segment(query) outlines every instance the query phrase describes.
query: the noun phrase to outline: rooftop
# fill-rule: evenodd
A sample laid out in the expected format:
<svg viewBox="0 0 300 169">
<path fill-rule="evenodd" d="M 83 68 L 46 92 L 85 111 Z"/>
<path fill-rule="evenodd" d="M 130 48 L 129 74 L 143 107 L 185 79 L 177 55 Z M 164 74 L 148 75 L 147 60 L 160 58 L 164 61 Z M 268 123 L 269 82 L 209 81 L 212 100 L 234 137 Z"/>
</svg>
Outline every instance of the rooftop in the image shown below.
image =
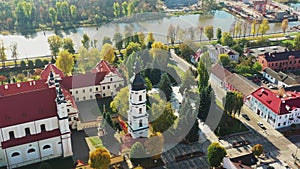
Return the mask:
<svg viewBox="0 0 300 169">
<path fill-rule="evenodd" d="M 226 81 L 226 78 L 230 76 L 231 74 L 232 76 L 232 73 L 219 64 L 214 64 L 211 68 L 211 73 L 213 74 L 221 80 L 224 81 Z"/>
<path fill-rule="evenodd" d="M 257 57 L 260 55 L 262 55 L 267 52 L 269 53 L 278 52 L 276 53 L 284 52 L 286 48 L 281 46 L 269 46 L 267 47 L 263 47 L 248 49 L 248 51 L 247 52 Z"/>
<path fill-rule="evenodd" d="M 277 72 L 268 67 L 266 68 L 262 71 L 268 74 L 277 80 L 282 82 L 288 85 L 298 84 L 297 83 L 297 81 L 293 78 L 280 71 L 280 72 L 277 73 Z"/>
<path fill-rule="evenodd" d="M 283 61 L 289 60 L 292 59 L 299 59 L 300 57 L 300 50 L 298 50 L 296 51 L 279 52 L 272 52 L 274 53 L 265 52 L 263 55 L 268 62 Z"/>
<path fill-rule="evenodd" d="M 260 87 L 258 86 L 244 77 L 235 73 L 234 73 L 227 78 L 227 82 L 231 85 L 237 90 L 243 94 L 244 96 L 248 96 L 249 95 L 257 89 Z"/>
</svg>

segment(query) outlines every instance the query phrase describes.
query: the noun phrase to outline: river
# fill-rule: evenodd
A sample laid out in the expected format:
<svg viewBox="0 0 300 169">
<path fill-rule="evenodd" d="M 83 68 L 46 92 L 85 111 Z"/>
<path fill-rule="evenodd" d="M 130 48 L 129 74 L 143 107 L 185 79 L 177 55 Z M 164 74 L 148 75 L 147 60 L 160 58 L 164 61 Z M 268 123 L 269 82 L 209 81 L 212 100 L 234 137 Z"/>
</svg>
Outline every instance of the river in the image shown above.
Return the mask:
<svg viewBox="0 0 300 169">
<path fill-rule="evenodd" d="M 74 31 L 70 31 L 60 32 L 62 37 L 68 37 L 74 40 L 74 45 L 76 51 L 81 44 L 81 40 L 84 33 L 87 33 L 90 38 L 98 40 L 97 48 L 100 49 L 102 44 L 102 40 L 104 36 L 108 36 L 112 38 L 115 33 L 118 32 L 124 33 L 125 27 L 127 25 L 131 25 L 135 33 L 136 32 L 144 32 L 145 34 L 150 31 L 153 32 L 154 36 L 157 41 L 161 41 L 165 43 L 167 40 L 166 35 L 170 24 L 176 25 L 180 25 L 181 28 L 197 27 L 198 25 L 205 26 L 209 25 L 213 25 L 215 30 L 220 27 L 224 33 L 224 31 L 229 31 L 232 23 L 234 22 L 235 18 L 234 16 L 224 11 L 216 11 L 214 16 L 205 16 L 197 14 L 192 14 L 179 16 L 165 17 L 161 19 L 148 21 L 139 22 L 135 22 L 130 24 L 113 22 L 103 25 L 98 28 L 94 27 L 84 27 L 78 28 Z M 50 55 L 50 51 L 49 46 L 47 40 L 48 37 L 54 34 L 54 31 L 47 31 L 43 32 L 38 32 L 28 38 L 20 34 L 6 35 L 0 35 L 0 40 L 3 40 L 4 44 L 6 48 L 6 54 L 8 55 L 8 59 L 11 59 L 11 53 L 8 47 L 14 42 L 16 42 L 18 46 L 18 58 L 28 58 L 36 56 Z M 268 33 L 281 31 L 280 23 L 270 23 L 270 29 Z M 204 33 L 202 39 L 206 39 Z M 295 23 L 291 23 L 292 25 L 297 24 Z"/>
</svg>

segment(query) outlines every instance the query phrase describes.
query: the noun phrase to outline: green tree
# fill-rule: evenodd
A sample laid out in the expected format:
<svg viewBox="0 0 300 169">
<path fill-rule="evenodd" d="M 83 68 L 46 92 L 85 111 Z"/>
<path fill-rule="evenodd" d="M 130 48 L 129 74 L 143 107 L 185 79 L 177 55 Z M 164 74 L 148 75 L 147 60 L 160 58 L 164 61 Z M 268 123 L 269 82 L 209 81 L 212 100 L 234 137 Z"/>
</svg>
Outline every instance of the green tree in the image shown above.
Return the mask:
<svg viewBox="0 0 300 169">
<path fill-rule="evenodd" d="M 113 62 L 115 59 L 115 55 L 113 46 L 110 44 L 107 43 L 103 45 L 100 53 L 101 59 L 105 60 L 110 63 L 114 63 Z"/>
<path fill-rule="evenodd" d="M 32 27 L 34 23 L 33 24 L 34 18 L 34 7 L 32 3 L 31 2 L 21 1 L 17 4 L 16 10 L 15 12 L 17 21 L 19 28 L 28 28 Z"/>
<path fill-rule="evenodd" d="M 52 7 L 50 7 L 49 10 L 49 16 L 52 22 L 52 25 L 55 26 L 57 22 L 57 11 Z"/>
<path fill-rule="evenodd" d="M 83 36 L 83 40 L 82 38 L 81 42 L 84 48 L 89 49 L 90 45 L 90 40 L 89 36 L 85 33 Z"/>
<path fill-rule="evenodd" d="M 222 36 L 222 32 L 221 28 L 218 28 L 217 31 L 216 35 L 219 42 L 221 40 Z"/>
<path fill-rule="evenodd" d="M 125 87 L 121 89 L 114 98 L 112 102 L 111 101 L 110 106 L 113 112 L 115 112 L 122 116 L 127 118 L 127 112 L 129 109 L 129 88 L 127 87 Z"/>
<path fill-rule="evenodd" d="M 134 166 L 136 166 L 140 164 L 141 164 L 142 160 L 143 157 L 144 159 L 146 152 L 144 146 L 139 142 L 137 142 L 133 144 L 130 150 L 130 152 L 129 157 Z"/>
<path fill-rule="evenodd" d="M 230 114 L 231 115 L 233 114 L 234 116 L 237 112 L 237 114 L 240 114 L 241 109 L 243 105 L 243 97 L 242 93 L 238 92 L 227 92 L 226 97 L 224 98 L 226 98 L 225 102 L 224 111 Z"/>
<path fill-rule="evenodd" d="M 34 68 L 34 64 L 32 60 L 28 60 L 28 64 L 27 62 L 28 68 L 33 69 Z"/>
<path fill-rule="evenodd" d="M 8 80 L 7 79 L 5 76 L 1 75 L 0 76 L 0 81 L 3 86 L 3 84 L 4 82 Z"/>
<path fill-rule="evenodd" d="M 235 67 L 235 71 L 239 74 L 243 75 L 251 73 L 251 67 L 246 65 L 240 64 L 239 64 Z"/>
<path fill-rule="evenodd" d="M 116 49 L 118 49 L 120 54 L 121 54 L 121 50 L 123 47 L 123 42 L 122 38 L 123 38 L 121 33 L 117 32 L 119 33 L 115 33 L 113 38 L 114 44 Z"/>
<path fill-rule="evenodd" d="M 209 85 L 205 87 L 200 89 L 200 91 L 199 98 L 200 98 L 199 102 L 199 106 L 198 113 L 197 117 L 203 121 L 205 121 L 208 115 L 211 103 L 212 94 L 210 93 L 212 93 L 212 89 L 211 85 Z"/>
<path fill-rule="evenodd" d="M 0 43 L 0 59 L 2 63 L 2 65 L 3 69 L 5 66 L 5 61 L 7 60 L 7 56 L 5 52 L 5 49 L 3 41 Z"/>
<path fill-rule="evenodd" d="M 231 38 L 230 33 L 226 32 L 223 32 L 222 35 L 221 40 L 220 40 L 222 45 L 225 46 L 229 46 L 229 47 L 233 45 L 234 45 L 234 41 L 232 37 Z"/>
<path fill-rule="evenodd" d="M 251 24 L 251 33 L 253 36 L 258 32 L 257 27 L 258 24 L 256 20 L 254 19 Z"/>
<path fill-rule="evenodd" d="M 159 86 L 160 92 L 163 96 L 164 94 L 168 102 L 171 98 L 172 92 L 171 83 L 170 79 L 167 73 L 164 73 L 161 77 L 161 81 L 159 82 Z"/>
<path fill-rule="evenodd" d="M 148 91 L 152 89 L 152 84 L 149 78 L 147 76 L 145 79 L 146 86 Z"/>
<path fill-rule="evenodd" d="M 239 53 L 240 57 L 244 52 L 244 51 L 241 46 L 237 43 L 233 46 L 232 45 L 232 49 Z"/>
<path fill-rule="evenodd" d="M 150 137 L 146 140 L 144 144 L 146 149 L 147 149 L 148 154 L 154 159 L 160 159 L 162 151 L 163 151 L 164 142 L 164 138 L 162 134 L 159 132 L 155 132 L 155 133 L 150 135 Z"/>
<path fill-rule="evenodd" d="M 204 29 L 204 33 L 207 37 L 210 41 L 213 37 L 214 35 L 214 33 L 213 26 L 206 26 Z"/>
<path fill-rule="evenodd" d="M 196 83 L 193 73 L 192 74 L 191 70 L 188 70 L 184 73 L 182 83 L 180 86 L 179 90 L 181 93 L 182 95 L 184 91 L 184 90 L 188 90 L 187 91 L 191 89 L 192 86 L 196 85 Z"/>
<path fill-rule="evenodd" d="M 99 50 L 94 48 L 90 49 L 89 50 L 83 47 L 80 47 L 79 49 L 77 61 L 78 66 L 82 71 L 86 72 L 91 70 L 95 65 L 95 63 L 99 62 L 100 58 L 101 59 Z"/>
<path fill-rule="evenodd" d="M 107 149 L 103 148 L 97 148 L 97 149 L 90 153 L 89 155 L 89 159 L 88 163 L 90 167 L 97 169 L 108 169 L 111 161 L 111 157 L 109 151 Z"/>
<path fill-rule="evenodd" d="M 129 1 L 127 8 L 127 16 L 131 16 L 134 12 L 134 6 L 133 1 Z"/>
<path fill-rule="evenodd" d="M 266 35 L 266 33 L 270 28 L 269 24 L 268 19 L 263 19 L 261 24 L 259 26 L 259 30 L 258 30 L 259 32 L 259 34 L 260 32 L 262 37 L 265 33 Z"/>
<path fill-rule="evenodd" d="M 62 45 L 63 49 L 68 51 L 69 53 L 74 54 L 75 53 L 73 40 L 70 38 L 63 38 L 63 44 Z"/>
<path fill-rule="evenodd" d="M 174 111 L 172 108 L 172 107 L 171 103 L 167 102 L 167 104 L 164 100 L 160 100 L 158 104 L 154 103 L 152 104 L 151 113 L 151 118 L 156 120 L 151 122 L 151 127 L 152 127 L 154 132 L 163 132 L 169 129 L 174 123 L 177 117 L 174 115 Z"/>
<path fill-rule="evenodd" d="M 72 20 L 76 20 L 77 16 L 77 7 L 75 5 L 71 5 L 70 8 L 70 12 L 72 19 Z"/>
<path fill-rule="evenodd" d="M 199 79 L 198 81 L 198 85 L 199 91 L 200 91 L 206 87 L 208 86 L 209 76 L 206 65 L 205 64 L 201 59 L 198 64 L 198 69 L 197 67 Z"/>
<path fill-rule="evenodd" d="M 296 36 L 294 40 L 294 47 L 297 51 L 298 50 L 300 49 L 300 35 L 299 34 L 297 35 Z"/>
<path fill-rule="evenodd" d="M 252 66 L 252 70 L 253 70 L 257 72 L 263 71 L 262 70 L 262 64 L 258 62 L 255 62 Z"/>
<path fill-rule="evenodd" d="M 44 64 L 41 59 L 36 59 L 35 62 L 35 66 L 39 68 L 43 68 L 44 66 Z"/>
<path fill-rule="evenodd" d="M 56 61 L 56 66 L 64 72 L 64 74 L 69 75 L 71 72 L 74 66 L 74 64 L 73 55 L 68 52 L 67 50 L 62 50 L 64 51 L 59 52 L 58 57 Z"/>
<path fill-rule="evenodd" d="M 281 24 L 281 28 L 284 34 L 285 34 L 288 27 L 288 23 L 289 23 L 288 19 L 284 19 Z"/>
<path fill-rule="evenodd" d="M 134 52 L 140 51 L 141 49 L 141 45 L 138 43 L 130 42 L 128 46 L 126 48 L 126 56 L 128 56 L 132 54 Z"/>
<path fill-rule="evenodd" d="M 207 153 L 208 161 L 211 167 L 216 167 L 220 166 L 222 161 L 223 161 L 223 159 L 226 155 L 227 154 L 225 148 L 221 146 L 218 142 L 215 142 L 210 144 L 207 150 L 208 151 Z"/>
<path fill-rule="evenodd" d="M 64 21 L 67 21 L 68 20 L 69 12 L 69 3 L 67 1 L 63 1 L 62 3 L 61 1 L 61 7 L 62 15 L 64 19 Z"/>
<path fill-rule="evenodd" d="M 57 54 L 58 54 L 63 42 L 61 38 L 62 37 L 60 37 L 57 35 L 53 35 L 48 38 L 48 42 L 51 52 L 51 53 L 53 56 L 57 56 Z"/>
<path fill-rule="evenodd" d="M 252 149 L 252 153 L 256 156 L 258 157 L 259 156 L 263 153 L 264 149 L 262 145 L 261 144 L 257 144 L 253 146 Z"/>
<path fill-rule="evenodd" d="M 230 66 L 230 62 L 229 55 L 227 54 L 220 54 L 219 57 L 218 62 L 222 64 L 224 66 L 222 67 L 226 67 Z"/>
<path fill-rule="evenodd" d="M 20 67 L 23 69 L 25 69 L 27 65 L 26 64 L 24 60 L 22 60 L 20 64 Z"/>
<path fill-rule="evenodd" d="M 114 16 L 117 18 L 120 17 L 120 11 L 121 13 L 120 8 L 120 4 L 118 2 L 114 2 L 113 7 Z"/>
<path fill-rule="evenodd" d="M 128 5 L 126 1 L 125 0 L 122 4 L 122 14 L 123 16 L 127 16 L 128 11 L 127 13 L 127 11 L 128 7 L 127 9 Z"/>
<path fill-rule="evenodd" d="M 17 74 L 17 77 L 16 77 L 19 81 L 23 82 L 25 79 L 25 75 L 22 73 Z"/>
<path fill-rule="evenodd" d="M 110 44 L 112 44 L 111 38 L 107 36 L 104 36 L 102 42 L 103 45 L 107 43 Z"/>
</svg>

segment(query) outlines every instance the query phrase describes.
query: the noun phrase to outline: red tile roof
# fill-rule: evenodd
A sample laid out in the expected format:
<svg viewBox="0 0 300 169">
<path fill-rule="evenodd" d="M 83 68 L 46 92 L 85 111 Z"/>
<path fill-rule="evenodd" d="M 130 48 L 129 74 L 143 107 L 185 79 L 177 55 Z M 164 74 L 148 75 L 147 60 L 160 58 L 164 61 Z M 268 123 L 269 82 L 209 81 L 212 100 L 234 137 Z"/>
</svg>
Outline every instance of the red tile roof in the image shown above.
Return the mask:
<svg viewBox="0 0 300 169">
<path fill-rule="evenodd" d="M 0 124 L 0 128 L 24 123 L 57 116 L 56 101 L 55 103 L 56 93 L 55 88 L 48 88 L 46 89 L 36 90 L 33 92 L 19 93 L 19 94 L 2 97 L 0 97 L 0 109 L 1 113 Z"/>
<path fill-rule="evenodd" d="M 233 74 L 222 66 L 218 64 L 214 64 L 211 68 L 211 73 L 213 74 L 221 80 L 224 81 L 226 81 L 226 78 L 230 76 L 231 75 Z"/>
<path fill-rule="evenodd" d="M 1 143 L 2 144 L 2 148 L 6 149 L 7 148 L 15 146 L 24 144 L 33 142 L 50 138 L 58 136 L 62 135 L 61 134 L 59 130 L 60 129 L 54 129 L 56 130 L 42 132 L 38 134 L 25 136 L 26 137 L 12 139 Z"/>
<path fill-rule="evenodd" d="M 93 86 L 100 83 L 104 78 L 105 74 L 105 72 L 100 72 L 96 73 L 89 73 L 77 75 L 73 76 L 63 77 L 62 84 L 66 89 L 79 88 L 91 86 Z"/>
<path fill-rule="evenodd" d="M 290 92 L 286 92 L 286 96 L 284 97 L 279 97 L 279 95 L 266 88 L 262 87 L 253 92 L 252 95 L 254 97 L 267 107 L 273 111 L 275 113 L 279 115 L 288 114 L 289 112 L 289 110 L 291 110 L 296 107 L 299 108 L 300 108 L 300 93 Z"/>
<path fill-rule="evenodd" d="M 54 74 L 58 74 L 60 77 L 64 77 L 64 75 L 62 71 L 53 64 L 51 64 L 49 63 L 41 73 L 40 75 L 41 79 L 47 79 L 51 70 L 52 70 Z"/>
<path fill-rule="evenodd" d="M 112 72 L 119 75 L 121 78 L 121 75 L 115 67 L 110 65 L 107 61 L 103 60 L 102 60 L 90 71 L 93 73 L 101 72 L 105 72 L 107 73 L 104 75 L 110 74 L 108 73 Z"/>
<path fill-rule="evenodd" d="M 35 90 L 46 89 L 48 88 L 48 86 L 45 81 L 46 80 L 37 80 L 33 81 L 23 82 L 19 83 L 11 84 L 0 85 L 0 97 L 3 96 L 12 95 L 25 92 L 30 92 Z"/>
</svg>

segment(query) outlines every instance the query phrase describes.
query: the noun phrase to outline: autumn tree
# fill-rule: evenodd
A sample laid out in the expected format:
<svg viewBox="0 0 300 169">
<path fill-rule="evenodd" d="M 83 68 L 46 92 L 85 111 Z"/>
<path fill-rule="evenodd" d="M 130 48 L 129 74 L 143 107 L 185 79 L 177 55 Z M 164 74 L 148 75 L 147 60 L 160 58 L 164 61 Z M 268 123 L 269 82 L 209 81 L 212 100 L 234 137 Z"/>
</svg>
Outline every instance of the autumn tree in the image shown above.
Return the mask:
<svg viewBox="0 0 300 169">
<path fill-rule="evenodd" d="M 138 43 L 130 42 L 128 46 L 126 48 L 126 56 L 128 56 L 134 52 L 137 52 L 141 50 L 141 45 Z"/>
<path fill-rule="evenodd" d="M 218 142 L 215 142 L 210 144 L 207 150 L 207 153 L 208 161 L 211 167 L 216 167 L 220 166 L 222 161 L 223 161 L 223 159 L 226 155 L 227 153 L 225 148 L 221 146 Z"/>
<path fill-rule="evenodd" d="M 113 7 L 113 11 L 116 18 L 118 18 L 119 17 L 121 13 L 120 8 L 120 4 L 118 2 L 114 2 Z"/>
<path fill-rule="evenodd" d="M 253 146 L 252 149 L 252 153 L 256 156 L 258 157 L 259 156 L 263 153 L 264 149 L 262 145 L 261 144 L 257 144 Z"/>
<path fill-rule="evenodd" d="M 213 26 L 207 26 L 204 28 L 204 32 L 207 37 L 209 40 L 209 41 L 213 38 L 214 34 Z"/>
<path fill-rule="evenodd" d="M 59 52 L 58 57 L 56 61 L 56 66 L 64 72 L 64 74 L 69 75 L 71 72 L 74 66 L 74 64 L 73 55 L 68 52 L 67 50 L 62 50 L 64 51 Z"/>
<path fill-rule="evenodd" d="M 288 27 L 288 23 L 289 23 L 288 19 L 284 19 L 281 24 L 281 28 L 284 34 L 285 34 Z"/>
<path fill-rule="evenodd" d="M 63 38 L 63 44 L 62 45 L 63 49 L 68 51 L 69 53 L 74 54 L 75 52 L 73 40 L 70 38 Z"/>
<path fill-rule="evenodd" d="M 5 76 L 1 75 L 0 76 L 0 81 L 2 85 L 7 79 Z"/>
<path fill-rule="evenodd" d="M 261 32 L 261 36 L 263 36 L 265 33 L 266 35 L 266 33 L 270 28 L 269 24 L 268 19 L 264 18 L 266 19 L 263 19 L 261 24 L 259 26 L 259 30 L 258 30 L 260 34 Z"/>
<path fill-rule="evenodd" d="M 111 156 L 108 150 L 104 148 L 97 148 L 97 149 L 90 153 L 89 155 L 89 159 L 88 163 L 90 167 L 97 169 L 108 169 L 111 161 Z"/>
<path fill-rule="evenodd" d="M 225 46 L 230 46 L 234 45 L 234 40 L 233 39 L 228 32 L 223 32 L 222 35 L 221 40 L 220 40 L 222 45 Z"/>
<path fill-rule="evenodd" d="M 107 43 L 103 45 L 100 53 L 101 59 L 105 60 L 110 63 L 114 63 L 113 62 L 115 59 L 115 55 L 113 46 L 110 44 Z"/>
<path fill-rule="evenodd" d="M 300 35 L 299 34 L 297 35 L 296 36 L 294 40 L 294 47 L 297 51 L 298 50 L 300 49 Z"/>
<path fill-rule="evenodd" d="M 129 88 L 127 87 L 125 87 L 121 89 L 114 98 L 113 100 L 110 104 L 110 106 L 113 112 L 117 113 L 122 116 L 125 117 L 127 117 L 127 112 L 129 108 Z"/>
<path fill-rule="evenodd" d="M 154 37 L 152 32 L 148 32 L 147 39 L 147 47 L 150 48 L 151 48 L 152 45 L 155 41 Z"/>
<path fill-rule="evenodd" d="M 81 71 L 86 72 L 91 70 L 95 65 L 95 63 L 98 63 L 101 59 L 99 50 L 94 48 L 90 49 L 89 50 L 83 47 L 80 47 L 78 54 L 77 61 L 78 67 L 79 67 Z"/>
<path fill-rule="evenodd" d="M 81 42 L 84 48 L 89 49 L 90 45 L 90 41 L 91 41 L 89 36 L 85 33 L 83 36 L 83 40 L 82 38 Z"/>
<path fill-rule="evenodd" d="M 5 66 L 5 62 L 7 58 L 7 56 L 5 52 L 5 49 L 3 41 L 0 43 L 0 59 L 2 63 L 2 67 L 4 68 Z"/>
<path fill-rule="evenodd" d="M 56 57 L 59 52 L 60 49 L 63 43 L 62 38 L 57 35 L 53 35 L 48 38 L 48 42 L 51 52 L 52 55 Z"/>
<path fill-rule="evenodd" d="M 258 24 L 256 20 L 254 19 L 251 24 L 251 33 L 253 36 L 258 32 L 257 27 Z"/>
</svg>

